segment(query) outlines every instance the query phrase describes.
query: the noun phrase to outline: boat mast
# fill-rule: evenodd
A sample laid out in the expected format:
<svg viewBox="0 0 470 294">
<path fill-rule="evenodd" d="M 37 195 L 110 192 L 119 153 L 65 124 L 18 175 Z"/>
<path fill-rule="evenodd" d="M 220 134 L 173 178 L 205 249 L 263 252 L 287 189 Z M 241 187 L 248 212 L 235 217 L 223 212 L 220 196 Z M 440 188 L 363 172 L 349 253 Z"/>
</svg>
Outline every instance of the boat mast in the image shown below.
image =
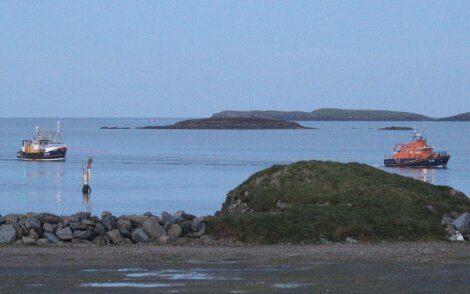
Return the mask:
<svg viewBox="0 0 470 294">
<path fill-rule="evenodd" d="M 60 121 L 57 121 L 57 131 L 55 136 L 58 141 L 57 143 L 61 143 L 61 139 L 60 128 Z"/>
</svg>

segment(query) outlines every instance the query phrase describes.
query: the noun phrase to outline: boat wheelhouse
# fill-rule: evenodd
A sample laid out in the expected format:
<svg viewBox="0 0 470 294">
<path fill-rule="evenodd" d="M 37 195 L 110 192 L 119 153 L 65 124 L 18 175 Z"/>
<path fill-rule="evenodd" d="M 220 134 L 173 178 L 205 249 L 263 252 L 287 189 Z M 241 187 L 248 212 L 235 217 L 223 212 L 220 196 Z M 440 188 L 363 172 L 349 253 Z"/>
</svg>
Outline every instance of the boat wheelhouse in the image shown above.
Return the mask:
<svg viewBox="0 0 470 294">
<path fill-rule="evenodd" d="M 22 143 L 21 150 L 17 153 L 17 157 L 19 160 L 36 161 L 64 161 L 66 154 L 67 150 L 67 146 L 61 142 L 60 122 L 57 123 L 57 132 L 49 131 L 42 131 L 36 126 L 36 134 L 33 140 L 23 140 Z"/>
</svg>

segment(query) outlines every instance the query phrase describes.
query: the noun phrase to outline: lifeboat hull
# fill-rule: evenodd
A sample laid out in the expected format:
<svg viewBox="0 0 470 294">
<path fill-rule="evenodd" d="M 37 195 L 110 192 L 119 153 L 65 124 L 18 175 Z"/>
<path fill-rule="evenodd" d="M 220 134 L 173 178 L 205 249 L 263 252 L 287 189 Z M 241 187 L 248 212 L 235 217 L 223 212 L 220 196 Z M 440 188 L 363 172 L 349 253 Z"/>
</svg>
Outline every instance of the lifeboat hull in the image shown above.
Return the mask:
<svg viewBox="0 0 470 294">
<path fill-rule="evenodd" d="M 384 165 L 390 167 L 403 167 L 426 168 L 445 168 L 451 156 L 447 155 L 448 156 L 442 156 L 425 158 L 405 159 L 384 159 Z"/>
<path fill-rule="evenodd" d="M 17 158 L 18 160 L 29 161 L 65 161 L 66 151 L 67 153 L 67 148 L 65 147 L 60 147 L 62 148 L 55 149 L 47 152 L 41 153 L 29 153 L 23 152 L 21 151 L 17 153 Z"/>
</svg>

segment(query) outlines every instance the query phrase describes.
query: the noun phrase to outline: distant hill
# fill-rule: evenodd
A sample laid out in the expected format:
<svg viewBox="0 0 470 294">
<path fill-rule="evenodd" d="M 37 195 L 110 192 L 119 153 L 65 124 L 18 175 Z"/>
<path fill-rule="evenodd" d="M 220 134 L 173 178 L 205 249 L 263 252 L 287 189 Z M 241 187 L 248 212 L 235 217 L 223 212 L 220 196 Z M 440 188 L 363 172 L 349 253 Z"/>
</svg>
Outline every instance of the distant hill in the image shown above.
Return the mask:
<svg viewBox="0 0 470 294">
<path fill-rule="evenodd" d="M 178 122 L 172 125 L 164 126 L 153 126 L 139 127 L 136 129 L 225 129 L 248 130 L 278 129 L 308 129 L 295 122 L 283 120 L 277 120 L 261 118 L 242 118 L 236 117 L 234 118 L 210 118 L 186 120 Z"/>
<path fill-rule="evenodd" d="M 419 114 L 414 113 L 393 111 L 379 110 L 354 110 L 330 108 L 321 108 L 311 112 L 291 111 L 225 111 L 217 113 L 212 116 L 214 118 L 259 118 L 285 120 L 304 121 L 427 121 L 434 120 L 434 118 Z"/>
<path fill-rule="evenodd" d="M 439 121 L 470 121 L 470 112 L 465 112 L 467 113 L 464 113 L 448 117 L 444 118 L 440 118 Z"/>
</svg>

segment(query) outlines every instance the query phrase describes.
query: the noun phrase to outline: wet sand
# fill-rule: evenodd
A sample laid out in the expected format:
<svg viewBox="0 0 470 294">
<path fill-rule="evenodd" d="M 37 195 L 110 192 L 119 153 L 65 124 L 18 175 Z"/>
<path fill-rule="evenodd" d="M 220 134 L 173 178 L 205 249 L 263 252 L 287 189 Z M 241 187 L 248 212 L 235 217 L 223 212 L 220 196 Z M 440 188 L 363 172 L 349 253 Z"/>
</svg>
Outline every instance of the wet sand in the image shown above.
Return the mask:
<svg viewBox="0 0 470 294">
<path fill-rule="evenodd" d="M 298 292 L 303 293 L 322 292 L 441 292 L 466 293 L 470 287 L 470 245 L 462 243 L 429 242 L 423 243 L 341 244 L 306 246 L 277 245 L 271 246 L 158 246 L 154 245 L 136 246 L 22 246 L 0 246 L 0 293 L 23 292 L 47 293 L 54 292 L 94 292 L 98 293 L 147 292 L 203 292 L 207 293 L 220 292 Z"/>
</svg>

